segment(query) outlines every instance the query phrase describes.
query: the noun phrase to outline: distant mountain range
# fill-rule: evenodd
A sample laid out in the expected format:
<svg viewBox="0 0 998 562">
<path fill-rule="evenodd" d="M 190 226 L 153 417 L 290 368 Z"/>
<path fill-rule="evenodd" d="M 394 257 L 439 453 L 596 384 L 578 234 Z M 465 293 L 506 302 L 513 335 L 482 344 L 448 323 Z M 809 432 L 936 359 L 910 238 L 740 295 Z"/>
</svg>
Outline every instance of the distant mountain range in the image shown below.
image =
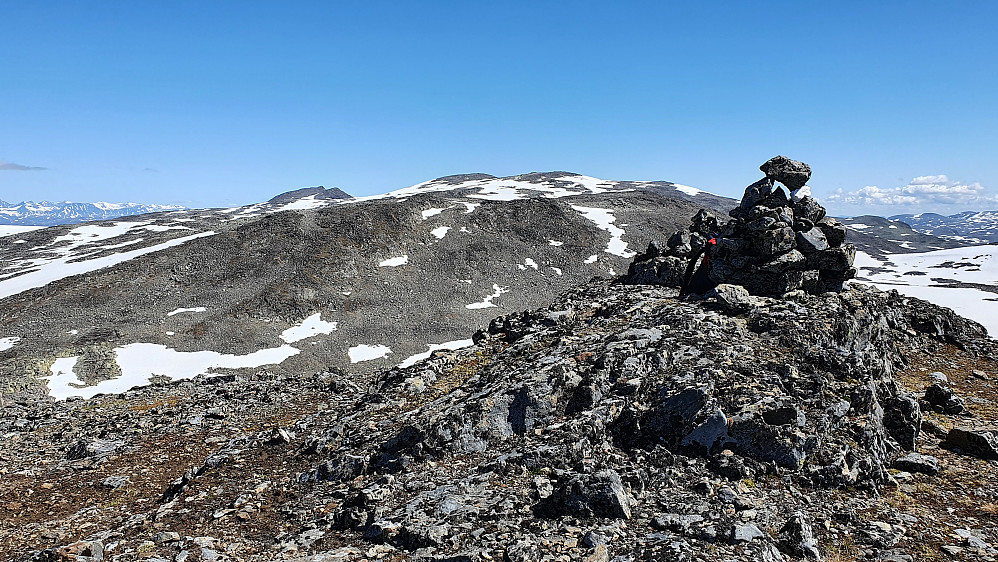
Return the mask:
<svg viewBox="0 0 998 562">
<path fill-rule="evenodd" d="M 0 225 L 49 226 L 112 219 L 125 216 L 179 210 L 185 209 L 177 205 L 152 205 L 133 203 L 109 203 L 103 202 L 87 203 L 42 201 L 38 203 L 32 202 L 8 203 L 0 200 Z"/>
<path fill-rule="evenodd" d="M 965 211 L 954 215 L 946 216 L 934 213 L 904 214 L 891 216 L 891 220 L 901 221 L 908 224 L 915 230 L 922 233 L 971 244 L 986 243 L 998 243 L 998 211 Z"/>
</svg>

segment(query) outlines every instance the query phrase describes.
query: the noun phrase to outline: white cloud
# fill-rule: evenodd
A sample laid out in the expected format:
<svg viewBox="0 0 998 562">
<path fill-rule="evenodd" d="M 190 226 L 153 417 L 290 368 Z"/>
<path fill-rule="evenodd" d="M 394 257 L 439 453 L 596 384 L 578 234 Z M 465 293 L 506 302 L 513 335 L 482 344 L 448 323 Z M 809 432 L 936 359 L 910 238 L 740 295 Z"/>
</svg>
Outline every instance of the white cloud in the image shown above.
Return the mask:
<svg viewBox="0 0 998 562">
<path fill-rule="evenodd" d="M 867 186 L 853 192 L 845 192 L 841 189 L 826 198 L 826 202 L 853 205 L 908 206 L 940 205 L 956 205 L 968 207 L 984 204 L 992 204 L 998 202 L 998 197 L 987 193 L 987 189 L 977 182 L 966 184 L 951 180 L 945 175 L 929 175 L 914 178 L 907 185 L 885 189 L 877 186 Z"/>
</svg>

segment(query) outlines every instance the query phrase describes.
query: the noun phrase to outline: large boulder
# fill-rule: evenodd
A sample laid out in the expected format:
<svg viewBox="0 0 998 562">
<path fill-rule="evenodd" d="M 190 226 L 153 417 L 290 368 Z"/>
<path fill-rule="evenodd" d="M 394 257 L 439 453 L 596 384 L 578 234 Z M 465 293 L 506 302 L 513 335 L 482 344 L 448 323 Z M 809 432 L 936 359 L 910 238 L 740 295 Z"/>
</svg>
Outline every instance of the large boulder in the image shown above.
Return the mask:
<svg viewBox="0 0 998 562">
<path fill-rule="evenodd" d="M 793 160 L 782 155 L 772 158 L 760 166 L 760 170 L 765 173 L 767 178 L 773 181 L 780 182 L 793 192 L 805 186 L 811 175 L 811 171 L 810 166 L 805 163 Z"/>
<path fill-rule="evenodd" d="M 992 431 L 966 429 L 957 427 L 949 431 L 942 445 L 963 454 L 987 460 L 998 460 L 998 436 Z"/>
</svg>

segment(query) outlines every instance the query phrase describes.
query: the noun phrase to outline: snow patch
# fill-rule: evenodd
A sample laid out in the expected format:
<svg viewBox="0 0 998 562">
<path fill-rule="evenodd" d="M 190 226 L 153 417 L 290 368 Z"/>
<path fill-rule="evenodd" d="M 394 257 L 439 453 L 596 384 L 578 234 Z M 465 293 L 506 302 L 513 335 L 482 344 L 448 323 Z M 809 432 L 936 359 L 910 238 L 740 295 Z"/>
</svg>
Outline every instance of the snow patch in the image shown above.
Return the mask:
<svg viewBox="0 0 998 562">
<path fill-rule="evenodd" d="M 559 267 L 550 266 L 550 267 L 556 274 L 560 276 L 563 275 L 562 269 L 558 268 Z"/>
<path fill-rule="evenodd" d="M 619 227 L 613 224 L 616 220 L 611 210 L 607 209 L 577 206 L 572 205 L 572 208 L 579 212 L 586 218 L 596 224 L 599 229 L 606 231 L 612 236 L 607 245 L 605 252 L 625 258 L 629 258 L 635 256 L 637 252 L 627 250 L 627 243 L 622 240 L 625 231 Z"/>
<path fill-rule="evenodd" d="M 0 338 L 0 351 L 4 351 L 12 348 L 21 338 L 15 337 L 6 337 L 4 338 Z"/>
<path fill-rule="evenodd" d="M 47 380 L 50 395 L 59 400 L 74 396 L 90 398 L 98 394 L 121 393 L 137 386 L 147 384 L 153 376 L 165 376 L 175 380 L 193 378 L 219 368 L 256 368 L 264 365 L 277 364 L 300 352 L 297 348 L 286 345 L 276 348 L 263 349 L 246 355 L 221 354 L 213 351 L 181 352 L 163 345 L 147 343 L 133 343 L 115 349 L 117 363 L 121 370 L 121 376 L 104 381 L 92 386 L 85 386 L 73 372 L 79 357 L 57 358 L 50 369 L 52 374 Z"/>
<path fill-rule="evenodd" d="M 178 308 L 166 314 L 168 317 L 171 316 L 182 313 L 199 313 L 207 311 L 206 307 L 195 307 L 193 308 Z"/>
<path fill-rule="evenodd" d="M 355 363 L 382 358 L 391 353 L 390 347 L 383 345 L 370 345 L 363 344 L 349 348 L 348 353 L 351 363 Z"/>
<path fill-rule="evenodd" d="M 594 254 L 585 259 L 584 262 L 586 264 L 591 264 L 596 262 L 599 256 Z"/>
<path fill-rule="evenodd" d="M 443 239 L 451 228 L 450 226 L 440 226 L 430 231 L 432 235 L 439 239 Z"/>
<path fill-rule="evenodd" d="M 391 258 L 384 260 L 379 263 L 379 267 L 396 267 L 408 264 L 408 255 L 402 255 L 402 256 Z"/>
<path fill-rule="evenodd" d="M 549 238 L 548 242 L 550 246 L 561 246 L 565 243 L 561 241 L 551 240 Z"/>
<path fill-rule="evenodd" d="M 674 189 L 690 196 L 695 196 L 699 194 L 704 192 L 703 190 L 689 186 L 684 185 L 680 184 L 673 184 Z"/>
<path fill-rule="evenodd" d="M 324 207 L 332 204 L 332 200 L 326 199 L 317 199 L 315 195 L 310 195 L 286 204 L 277 209 L 277 212 L 291 210 L 304 210 Z"/>
<path fill-rule="evenodd" d="M 321 319 L 321 313 L 316 313 L 303 320 L 301 324 L 284 330 L 279 337 L 287 343 L 292 343 L 321 334 L 328 334 L 337 329 L 337 322 L 326 322 Z"/>
<path fill-rule="evenodd" d="M 400 363 L 398 367 L 404 368 L 409 367 L 421 360 L 429 358 L 432 353 L 438 350 L 455 350 L 472 346 L 475 343 L 470 339 L 465 339 L 440 343 L 442 344 L 428 344 L 428 351 L 412 355 Z"/>
<path fill-rule="evenodd" d="M 52 260 L 47 260 L 36 269 L 20 275 L 0 280 L 0 299 L 8 297 L 28 290 L 44 286 L 54 281 L 112 266 L 135 258 L 144 255 L 184 244 L 196 239 L 214 235 L 216 231 L 208 231 L 174 239 L 157 245 L 94 259 L 66 263 L 73 259 L 79 259 L 71 255 L 65 255 Z"/>
<path fill-rule="evenodd" d="M 439 214 L 446 210 L 445 208 L 430 208 L 421 212 L 422 218 L 423 220 L 427 220 L 431 217 Z"/>
<path fill-rule="evenodd" d="M 483 309 L 497 306 L 492 301 L 496 298 L 500 297 L 501 295 L 509 292 L 509 287 L 501 287 L 497 284 L 493 284 L 494 293 L 485 297 L 483 301 L 466 305 L 466 309 Z"/>
<path fill-rule="evenodd" d="M 32 226 L 10 225 L 0 225 L 0 237 L 24 233 L 43 228 L 46 228 L 43 226 Z"/>
<path fill-rule="evenodd" d="M 529 267 L 531 267 L 536 270 L 539 270 L 539 266 L 536 261 L 531 258 L 526 258 L 523 264 L 518 264 L 518 269 L 525 270 Z"/>
</svg>

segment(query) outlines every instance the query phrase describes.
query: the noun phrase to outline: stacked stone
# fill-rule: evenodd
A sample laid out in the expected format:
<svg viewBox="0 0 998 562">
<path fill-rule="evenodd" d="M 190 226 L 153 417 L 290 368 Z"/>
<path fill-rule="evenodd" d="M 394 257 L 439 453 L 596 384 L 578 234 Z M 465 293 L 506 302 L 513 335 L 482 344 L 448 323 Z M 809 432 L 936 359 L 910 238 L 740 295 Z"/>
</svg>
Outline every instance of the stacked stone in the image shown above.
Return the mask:
<svg viewBox="0 0 998 562">
<path fill-rule="evenodd" d="M 628 275 L 628 282 L 682 286 L 689 261 L 703 250 L 709 258 L 710 277 L 714 283 L 741 285 L 753 295 L 775 296 L 799 289 L 812 293 L 842 290 L 844 282 L 854 276 L 855 246 L 845 243 L 846 229 L 841 223 L 825 215 L 826 211 L 811 195 L 807 185 L 811 172 L 809 165 L 778 155 L 760 166 L 766 177 L 748 186 L 738 207 L 729 212 L 731 220 L 723 223 L 706 211 L 698 212 L 689 227 L 672 235 L 664 249 L 653 242 L 645 254 L 636 257 Z M 711 237 L 716 238 L 716 245 L 707 244 Z M 777 184 L 781 184 L 790 191 L 789 195 Z"/>
<path fill-rule="evenodd" d="M 799 289 L 812 293 L 842 290 L 844 282 L 857 274 L 853 264 L 856 252 L 854 245 L 845 243 L 846 228 L 835 219 L 825 216 L 826 210 L 812 197 L 806 184 L 811 173 L 809 165 L 778 155 L 759 167 L 766 177 L 748 186 L 738 207 L 729 212 L 733 220 L 729 222 L 710 263 L 710 277 L 717 283 L 739 284 L 755 295 L 777 295 Z M 790 191 L 789 195 L 775 183 L 780 183 Z"/>
</svg>

